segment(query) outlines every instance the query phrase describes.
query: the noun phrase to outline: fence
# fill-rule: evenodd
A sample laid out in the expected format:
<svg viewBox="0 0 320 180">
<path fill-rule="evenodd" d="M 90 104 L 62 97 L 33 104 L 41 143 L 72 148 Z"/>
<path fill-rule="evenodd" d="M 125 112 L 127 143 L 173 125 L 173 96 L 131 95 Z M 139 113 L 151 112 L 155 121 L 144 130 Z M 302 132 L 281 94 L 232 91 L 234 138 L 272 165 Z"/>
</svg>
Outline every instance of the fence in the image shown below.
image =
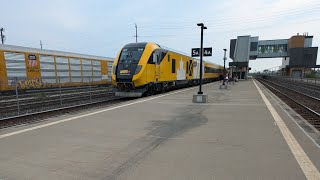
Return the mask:
<svg viewBox="0 0 320 180">
<path fill-rule="evenodd" d="M 277 76 L 277 77 L 286 79 L 291 81 L 298 82 L 298 81 L 303 82 L 315 84 L 319 84 L 320 86 L 320 78 L 316 76 L 315 78 L 298 77 L 283 76 Z"/>
<path fill-rule="evenodd" d="M 15 81 L 15 86 L 12 87 L 10 91 L 2 91 L 0 97 L 0 120 L 8 117 L 17 116 L 52 110 L 59 108 L 63 108 L 72 106 L 76 106 L 93 103 L 104 101 L 109 99 L 114 95 L 111 91 L 111 86 L 107 85 L 98 85 L 92 84 L 91 77 L 88 83 L 77 86 L 69 87 L 64 87 L 62 83 L 57 83 L 57 86 L 42 88 L 35 86 L 35 88 L 26 88 L 19 85 L 17 77 Z"/>
</svg>

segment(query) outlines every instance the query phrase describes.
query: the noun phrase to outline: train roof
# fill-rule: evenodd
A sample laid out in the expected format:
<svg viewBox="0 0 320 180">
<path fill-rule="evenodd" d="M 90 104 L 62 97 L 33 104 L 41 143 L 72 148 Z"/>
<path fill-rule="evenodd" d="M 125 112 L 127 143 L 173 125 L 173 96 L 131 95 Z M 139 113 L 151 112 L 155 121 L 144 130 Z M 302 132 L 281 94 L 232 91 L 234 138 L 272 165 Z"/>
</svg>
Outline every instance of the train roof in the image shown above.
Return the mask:
<svg viewBox="0 0 320 180">
<path fill-rule="evenodd" d="M 103 60 L 108 60 L 112 61 L 115 59 L 113 58 L 100 56 L 88 55 L 84 54 L 67 52 L 51 50 L 34 48 L 18 46 L 10 45 L 0 44 L 0 50 L 11 51 L 23 52 L 32 53 L 38 53 L 47 55 L 64 56 L 68 56 L 78 58 L 90 59 Z"/>
<path fill-rule="evenodd" d="M 145 47 L 147 44 L 147 42 L 142 42 L 138 43 L 130 43 L 125 45 L 124 48 L 137 47 Z"/>
</svg>

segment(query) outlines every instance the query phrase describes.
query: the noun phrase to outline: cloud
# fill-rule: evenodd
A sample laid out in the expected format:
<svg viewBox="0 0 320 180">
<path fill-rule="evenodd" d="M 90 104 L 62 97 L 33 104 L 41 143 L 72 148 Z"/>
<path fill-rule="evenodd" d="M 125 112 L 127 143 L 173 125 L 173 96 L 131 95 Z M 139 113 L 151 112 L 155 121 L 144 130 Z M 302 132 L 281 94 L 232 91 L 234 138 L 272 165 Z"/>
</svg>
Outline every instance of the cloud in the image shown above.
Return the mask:
<svg viewBox="0 0 320 180">
<path fill-rule="evenodd" d="M 77 6 L 75 1 L 54 0 L 56 1 L 48 1 L 44 3 L 40 3 L 37 7 L 37 13 L 35 13 L 30 17 L 34 19 L 34 20 L 41 19 L 42 23 L 49 24 L 50 22 L 51 26 L 55 26 L 59 29 L 73 30 L 78 29 L 79 29 L 85 26 L 87 22 L 87 20 L 84 14 L 84 10 L 81 6 Z M 40 16 L 42 17 L 35 17 L 37 16 L 41 15 Z"/>
<path fill-rule="evenodd" d="M 313 7 L 316 3 L 318 1 L 314 0 L 278 0 L 271 3 L 272 5 L 271 10 L 270 8 L 271 13 L 287 12 L 291 12 L 292 10 L 308 8 Z"/>
<path fill-rule="evenodd" d="M 0 18 L 1 25 L 6 27 L 7 42 L 18 45 L 31 44 L 38 46 L 39 39 L 43 40 L 44 47 L 51 49 L 56 49 L 96 55 L 115 56 L 122 46 L 135 40 L 134 36 L 135 32 L 134 23 L 138 23 L 138 41 L 152 41 L 183 52 L 190 55 L 190 49 L 200 45 L 200 29 L 195 23 L 203 22 L 208 28 L 204 33 L 204 46 L 213 47 L 213 57 L 205 59 L 222 65 L 223 48 L 229 48 L 230 39 L 235 38 L 240 35 L 247 35 L 260 36 L 260 39 L 272 39 L 287 38 L 299 32 L 309 32 L 310 35 L 314 35 L 314 45 L 318 46 L 320 39 L 316 34 L 320 34 L 320 25 L 318 17 L 320 17 L 320 3 L 316 0 L 250 0 L 246 1 L 234 0 L 209 0 L 187 1 L 183 3 L 176 1 L 138 0 L 134 1 L 126 0 L 121 1 L 87 0 L 80 1 L 72 0 L 65 1 L 61 0 L 45 0 L 41 1 L 35 0 L 18 0 L 14 1 L 4 0 L 5 8 Z"/>
</svg>

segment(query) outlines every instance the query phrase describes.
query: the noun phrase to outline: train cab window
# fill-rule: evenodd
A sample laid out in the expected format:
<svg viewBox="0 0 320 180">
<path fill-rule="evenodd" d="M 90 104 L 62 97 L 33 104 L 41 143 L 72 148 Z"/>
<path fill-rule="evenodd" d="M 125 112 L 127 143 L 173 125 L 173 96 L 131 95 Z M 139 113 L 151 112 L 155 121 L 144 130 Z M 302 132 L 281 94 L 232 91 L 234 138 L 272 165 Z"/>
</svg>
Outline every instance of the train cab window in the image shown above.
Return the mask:
<svg viewBox="0 0 320 180">
<path fill-rule="evenodd" d="M 152 64 L 159 64 L 160 62 L 160 56 L 161 54 L 160 49 L 156 49 L 155 51 L 154 49 L 153 55 L 153 59 L 154 63 Z"/>
<path fill-rule="evenodd" d="M 120 57 L 120 61 L 118 62 L 123 63 L 138 63 L 141 57 L 144 50 L 144 48 L 134 47 L 130 47 L 128 48 L 124 48 L 121 53 Z"/>
<path fill-rule="evenodd" d="M 172 59 L 172 73 L 175 73 L 176 71 L 176 66 L 175 59 Z"/>
<path fill-rule="evenodd" d="M 166 52 L 164 51 L 161 52 L 161 57 L 160 62 L 163 60 L 166 54 Z"/>
<path fill-rule="evenodd" d="M 168 62 L 170 62 L 170 55 L 168 55 Z"/>
</svg>

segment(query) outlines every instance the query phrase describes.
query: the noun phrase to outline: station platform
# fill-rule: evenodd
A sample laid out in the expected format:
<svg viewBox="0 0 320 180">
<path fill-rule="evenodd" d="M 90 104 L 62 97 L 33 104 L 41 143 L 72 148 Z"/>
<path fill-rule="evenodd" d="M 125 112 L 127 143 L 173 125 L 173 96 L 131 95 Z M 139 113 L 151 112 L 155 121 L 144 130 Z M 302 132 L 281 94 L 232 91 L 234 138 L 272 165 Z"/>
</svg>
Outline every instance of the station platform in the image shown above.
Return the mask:
<svg viewBox="0 0 320 180">
<path fill-rule="evenodd" d="M 279 99 L 273 95 L 258 82 L 252 79 L 248 79 L 229 85 L 227 89 L 219 89 L 219 82 L 210 83 L 203 86 L 204 93 L 208 94 L 208 103 L 192 103 L 193 94 L 197 93 L 198 87 L 179 90 L 153 96 L 133 100 L 109 107 L 56 117 L 44 122 L 31 125 L 0 130 L 0 179 L 126 179 L 135 180 L 150 179 L 154 180 L 173 179 L 247 179 L 299 179 L 320 179 L 320 134 L 305 122 Z"/>
</svg>

